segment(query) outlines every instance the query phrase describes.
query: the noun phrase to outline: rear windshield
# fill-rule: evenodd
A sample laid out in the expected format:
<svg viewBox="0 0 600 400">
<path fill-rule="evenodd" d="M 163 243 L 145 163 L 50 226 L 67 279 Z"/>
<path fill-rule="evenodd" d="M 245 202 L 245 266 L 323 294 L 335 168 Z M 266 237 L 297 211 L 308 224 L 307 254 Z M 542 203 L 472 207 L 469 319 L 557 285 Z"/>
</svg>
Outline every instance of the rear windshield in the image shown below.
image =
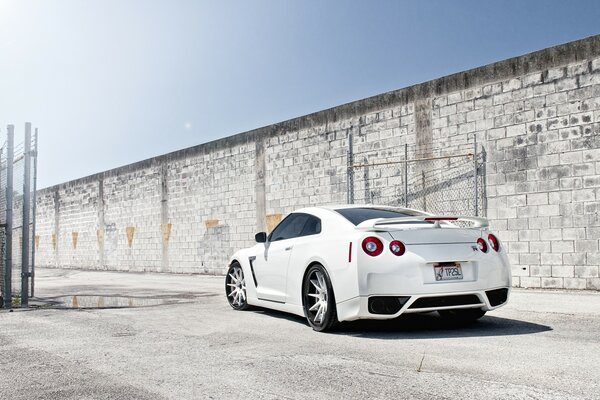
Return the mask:
<svg viewBox="0 0 600 400">
<path fill-rule="evenodd" d="M 405 211 L 400 211 L 392 209 L 378 208 L 344 208 L 334 210 L 342 215 L 348 220 L 355 225 L 357 225 L 367 220 L 381 218 L 394 218 L 415 216 L 424 215 L 420 213 L 403 210 Z M 421 223 L 428 224 L 431 222 L 425 221 L 418 221 L 420 222 L 411 221 L 410 224 Z"/>
</svg>

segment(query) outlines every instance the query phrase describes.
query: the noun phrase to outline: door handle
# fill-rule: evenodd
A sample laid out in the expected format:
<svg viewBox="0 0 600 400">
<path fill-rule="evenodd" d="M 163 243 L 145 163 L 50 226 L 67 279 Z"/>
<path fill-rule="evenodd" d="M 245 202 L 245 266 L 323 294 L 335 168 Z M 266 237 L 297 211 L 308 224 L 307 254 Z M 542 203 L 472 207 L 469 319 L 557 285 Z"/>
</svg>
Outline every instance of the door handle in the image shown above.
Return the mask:
<svg viewBox="0 0 600 400">
<path fill-rule="evenodd" d="M 289 246 L 285 248 L 285 251 L 287 251 L 291 250 L 293 246 Z"/>
</svg>

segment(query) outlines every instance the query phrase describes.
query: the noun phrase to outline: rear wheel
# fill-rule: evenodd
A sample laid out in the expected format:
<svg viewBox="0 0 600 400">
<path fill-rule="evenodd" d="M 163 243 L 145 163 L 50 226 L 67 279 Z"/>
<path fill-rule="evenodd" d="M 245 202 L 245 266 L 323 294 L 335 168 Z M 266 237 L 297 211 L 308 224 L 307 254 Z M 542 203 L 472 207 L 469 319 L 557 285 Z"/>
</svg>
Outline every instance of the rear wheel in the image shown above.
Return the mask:
<svg viewBox="0 0 600 400">
<path fill-rule="evenodd" d="M 330 330 L 338 324 L 334 295 L 330 279 L 325 269 L 321 265 L 317 264 L 311 267 L 306 274 L 303 284 L 303 299 L 304 309 L 309 325 L 316 331 L 320 332 Z"/>
<path fill-rule="evenodd" d="M 225 286 L 225 290 L 227 297 L 227 299 L 231 307 L 236 310 L 244 310 L 248 308 L 245 279 L 242 268 L 238 262 L 233 262 L 229 268 L 226 277 Z"/>
<path fill-rule="evenodd" d="M 462 323 L 466 323 L 475 321 L 479 319 L 485 315 L 486 311 L 482 309 L 476 308 L 471 308 L 467 309 L 461 309 L 441 310 L 437 311 L 441 317 L 450 321 Z"/>
</svg>

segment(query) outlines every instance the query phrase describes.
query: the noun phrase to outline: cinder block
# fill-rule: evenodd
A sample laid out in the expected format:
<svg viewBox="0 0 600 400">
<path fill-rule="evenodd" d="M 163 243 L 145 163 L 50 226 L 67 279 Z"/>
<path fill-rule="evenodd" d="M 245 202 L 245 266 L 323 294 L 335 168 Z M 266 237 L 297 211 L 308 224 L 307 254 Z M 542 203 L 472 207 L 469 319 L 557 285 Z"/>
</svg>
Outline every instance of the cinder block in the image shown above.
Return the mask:
<svg viewBox="0 0 600 400">
<path fill-rule="evenodd" d="M 574 277 L 574 266 L 556 265 L 552 265 L 552 277 Z"/>
<path fill-rule="evenodd" d="M 559 79 L 565 77 L 566 73 L 566 68 L 564 67 L 555 67 L 557 68 L 552 68 L 547 70 L 546 75 L 544 81 L 548 82 L 551 81 Z"/>
<path fill-rule="evenodd" d="M 508 245 L 509 253 L 525 253 L 529 252 L 529 243 L 527 242 L 508 242 Z"/>
<path fill-rule="evenodd" d="M 575 266 L 574 269 L 574 276 L 580 278 L 598 278 L 599 276 L 599 267 L 596 265 L 591 266 L 585 265 L 581 266 Z"/>
<path fill-rule="evenodd" d="M 562 253 L 542 253 L 541 256 L 541 264 L 554 266 L 555 265 L 562 265 L 563 263 Z"/>
<path fill-rule="evenodd" d="M 596 239 L 590 239 L 588 240 L 579 240 L 575 241 L 575 251 L 580 252 L 597 252 L 599 249 L 599 241 Z"/>
<path fill-rule="evenodd" d="M 528 227 L 528 222 L 526 218 L 521 218 L 517 219 L 509 219 L 508 222 L 508 229 L 517 231 L 521 230 L 526 230 Z"/>
<path fill-rule="evenodd" d="M 574 248 L 574 241 L 560 240 L 556 240 L 551 242 L 551 248 L 553 253 L 571 253 L 575 251 Z"/>
<path fill-rule="evenodd" d="M 572 90 L 572 89 L 576 89 L 578 87 L 576 78 L 565 78 L 556 81 L 556 89 L 558 92 Z"/>
<path fill-rule="evenodd" d="M 540 230 L 527 229 L 525 230 L 519 230 L 518 236 L 520 241 L 528 241 L 526 242 L 533 241 L 538 241 L 540 238 Z"/>
<path fill-rule="evenodd" d="M 552 267 L 547 265 L 531 265 L 529 268 L 530 276 L 533 277 L 551 277 L 552 275 Z"/>
<path fill-rule="evenodd" d="M 566 240 L 574 240 L 585 239 L 586 235 L 586 232 L 585 228 L 563 228 L 562 231 L 562 238 Z"/>
<path fill-rule="evenodd" d="M 518 277 L 525 276 L 529 276 L 529 266 L 525 265 L 513 265 L 511 266 L 512 272 L 512 276 L 520 276 Z"/>
<path fill-rule="evenodd" d="M 565 289 L 572 289 L 581 290 L 586 289 L 587 284 L 587 280 L 582 278 L 569 278 L 565 277 L 563 280 Z"/>
<path fill-rule="evenodd" d="M 548 203 L 548 193 L 530 193 L 532 194 L 527 194 L 527 205 L 547 205 Z"/>
<path fill-rule="evenodd" d="M 564 288 L 564 283 L 563 278 L 541 278 L 541 287 L 544 288 L 556 288 L 554 289 L 560 288 Z"/>
<path fill-rule="evenodd" d="M 540 205 L 538 209 L 539 215 L 540 216 L 552 216 L 559 215 L 560 213 L 559 206 L 557 205 Z"/>
<path fill-rule="evenodd" d="M 570 191 L 554 191 L 549 193 L 548 194 L 548 203 L 551 204 L 556 204 L 561 205 L 567 203 L 571 203 L 572 199 L 572 192 Z"/>
<path fill-rule="evenodd" d="M 560 229 L 547 229 L 545 230 L 541 230 L 540 232 L 540 236 L 541 240 L 547 240 L 551 241 L 560 240 L 562 239 L 562 230 Z"/>
<path fill-rule="evenodd" d="M 592 290 L 600 290 L 600 278 L 587 278 L 587 283 L 586 288 Z"/>
<path fill-rule="evenodd" d="M 586 262 L 586 253 L 580 252 L 578 253 L 563 253 L 563 263 L 566 265 L 570 265 L 585 264 Z"/>
<path fill-rule="evenodd" d="M 527 288 L 540 288 L 541 286 L 541 279 L 543 278 L 537 277 L 520 277 L 520 287 Z"/>
<path fill-rule="evenodd" d="M 538 229 L 536 230 L 546 229 L 550 228 L 550 221 L 549 217 L 535 217 L 533 218 L 529 218 L 528 220 L 529 228 L 532 229 Z"/>
<path fill-rule="evenodd" d="M 519 254 L 519 264 L 522 265 L 529 265 L 531 272 L 531 268 L 535 266 L 539 266 L 540 262 L 540 254 L 538 253 L 523 253 Z"/>
</svg>

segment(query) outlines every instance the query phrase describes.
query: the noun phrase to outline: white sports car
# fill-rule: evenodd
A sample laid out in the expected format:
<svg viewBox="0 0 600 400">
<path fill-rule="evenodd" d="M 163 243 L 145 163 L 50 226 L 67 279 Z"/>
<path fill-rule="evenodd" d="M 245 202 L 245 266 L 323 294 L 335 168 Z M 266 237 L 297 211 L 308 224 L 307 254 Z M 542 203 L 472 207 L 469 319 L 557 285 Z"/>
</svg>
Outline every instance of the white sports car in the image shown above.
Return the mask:
<svg viewBox="0 0 600 400">
<path fill-rule="evenodd" d="M 288 312 L 306 317 L 313 330 L 322 331 L 330 329 L 340 321 L 363 319 L 392 319 L 402 314 L 437 311 L 441 316 L 466 321 L 478 319 L 488 311 L 506 304 L 511 288 L 511 270 L 505 251 L 497 237 L 488 231 L 488 222 L 484 218 L 435 216 L 417 210 L 374 205 L 304 208 L 290 214 L 268 235 L 264 232 L 255 234 L 257 245 L 236 252 L 231 259 L 225 285 L 227 299 L 234 309 L 243 310 L 252 305 Z"/>
</svg>

